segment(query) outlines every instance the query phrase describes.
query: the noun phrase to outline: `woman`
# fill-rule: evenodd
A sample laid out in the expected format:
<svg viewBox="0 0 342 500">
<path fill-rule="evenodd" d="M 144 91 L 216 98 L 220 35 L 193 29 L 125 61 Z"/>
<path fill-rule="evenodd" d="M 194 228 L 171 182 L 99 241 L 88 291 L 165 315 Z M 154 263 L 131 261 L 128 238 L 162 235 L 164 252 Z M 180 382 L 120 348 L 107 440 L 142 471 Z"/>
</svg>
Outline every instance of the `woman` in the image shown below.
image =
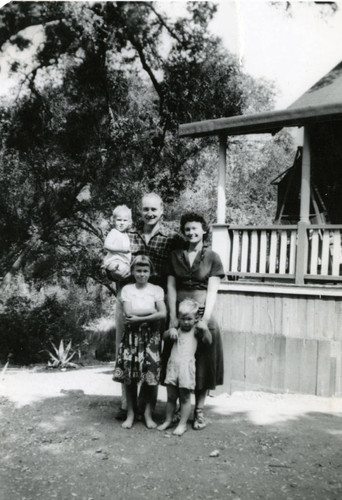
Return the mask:
<svg viewBox="0 0 342 500">
<path fill-rule="evenodd" d="M 217 322 L 212 316 L 220 281 L 224 274 L 222 264 L 219 256 L 205 245 L 205 240 L 207 236 L 207 226 L 203 217 L 195 213 L 186 213 L 181 218 L 181 229 L 186 241 L 185 249 L 174 250 L 171 254 L 170 268 L 168 279 L 168 299 L 170 318 L 170 328 L 177 328 L 178 324 L 177 317 L 177 306 L 185 297 L 191 297 L 200 303 L 200 311 L 202 318 L 197 325 L 198 329 L 203 330 L 209 329 L 212 335 L 212 344 L 210 345 L 200 343 L 196 355 L 196 382 L 195 395 L 196 401 L 193 428 L 197 431 L 207 426 L 203 413 L 203 408 L 208 390 L 213 390 L 218 385 L 223 385 L 223 353 L 221 336 Z"/>
</svg>

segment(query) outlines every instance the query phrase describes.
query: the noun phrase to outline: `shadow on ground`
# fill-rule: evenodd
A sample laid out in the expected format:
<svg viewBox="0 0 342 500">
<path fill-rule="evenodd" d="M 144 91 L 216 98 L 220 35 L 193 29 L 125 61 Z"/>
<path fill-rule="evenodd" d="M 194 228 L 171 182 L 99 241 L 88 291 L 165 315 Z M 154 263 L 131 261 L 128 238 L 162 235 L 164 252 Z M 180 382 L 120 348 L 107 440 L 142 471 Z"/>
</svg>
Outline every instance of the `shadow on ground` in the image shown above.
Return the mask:
<svg viewBox="0 0 342 500">
<path fill-rule="evenodd" d="M 232 411 L 208 404 L 207 411 L 209 425 L 204 431 L 190 430 L 181 438 L 173 436 L 171 432 L 148 431 L 140 421 L 130 430 L 123 430 L 115 417 L 121 403 L 118 397 L 87 395 L 81 389 L 64 390 L 62 396 L 48 398 L 19 407 L 3 396 L 0 401 L 1 460 L 0 464 L 1 500 L 68 499 L 74 498 L 83 500 L 114 499 L 231 499 L 340 499 L 342 495 L 342 458 L 341 454 L 342 418 L 337 414 L 313 412 L 265 424 L 257 424 L 247 411 Z M 162 422 L 164 411 L 164 402 L 157 402 L 156 419 Z M 216 450 L 215 458 L 209 455 Z"/>
</svg>

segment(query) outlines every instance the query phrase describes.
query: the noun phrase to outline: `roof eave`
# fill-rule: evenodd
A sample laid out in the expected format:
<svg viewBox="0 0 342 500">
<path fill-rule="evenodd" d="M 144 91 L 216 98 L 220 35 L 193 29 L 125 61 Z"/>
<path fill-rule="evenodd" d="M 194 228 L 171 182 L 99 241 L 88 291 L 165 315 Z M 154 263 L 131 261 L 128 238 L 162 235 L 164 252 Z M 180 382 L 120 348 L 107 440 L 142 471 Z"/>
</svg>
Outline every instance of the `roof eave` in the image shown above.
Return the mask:
<svg viewBox="0 0 342 500">
<path fill-rule="evenodd" d="M 235 135 L 268 133 L 275 134 L 284 127 L 300 127 L 304 125 L 326 121 L 342 120 L 342 103 L 337 103 L 321 106 L 316 106 L 301 108 L 290 108 L 283 110 L 236 116 L 183 124 L 179 125 L 179 137 L 200 137 L 220 135 Z"/>
</svg>

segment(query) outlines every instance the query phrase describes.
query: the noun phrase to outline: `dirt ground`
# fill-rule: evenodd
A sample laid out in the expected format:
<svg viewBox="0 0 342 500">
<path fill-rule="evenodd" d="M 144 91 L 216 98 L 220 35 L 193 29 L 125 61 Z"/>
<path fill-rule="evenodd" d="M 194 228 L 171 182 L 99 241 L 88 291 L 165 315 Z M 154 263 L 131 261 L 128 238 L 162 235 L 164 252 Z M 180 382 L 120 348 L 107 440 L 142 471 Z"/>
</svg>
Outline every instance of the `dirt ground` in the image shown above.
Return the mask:
<svg viewBox="0 0 342 500">
<path fill-rule="evenodd" d="M 189 431 L 182 437 L 175 437 L 172 433 L 146 429 L 142 423 L 136 423 L 132 430 L 124 430 L 114 417 L 119 407 L 119 385 L 111 381 L 112 365 L 108 365 L 65 372 L 45 372 L 37 370 L 9 370 L 0 378 L 0 430 L 1 434 L 0 461 L 0 500 L 72 499 L 87 500 L 118 499 L 231 499 L 235 500 L 264 499 L 342 499 L 342 398 L 329 399 L 302 395 L 286 395 L 252 392 L 224 394 L 208 398 L 207 413 L 209 424 L 205 430 L 194 432 L 189 424 Z M 165 390 L 161 388 L 156 413 L 156 420 L 162 421 L 165 405 Z"/>
</svg>

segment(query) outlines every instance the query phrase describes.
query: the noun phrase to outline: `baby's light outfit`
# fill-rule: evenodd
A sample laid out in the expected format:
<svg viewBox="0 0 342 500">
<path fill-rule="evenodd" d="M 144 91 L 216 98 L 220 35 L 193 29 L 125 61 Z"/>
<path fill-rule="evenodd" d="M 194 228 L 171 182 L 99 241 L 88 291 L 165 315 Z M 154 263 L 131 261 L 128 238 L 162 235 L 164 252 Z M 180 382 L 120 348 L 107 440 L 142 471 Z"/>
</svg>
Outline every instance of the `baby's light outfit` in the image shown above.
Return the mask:
<svg viewBox="0 0 342 500">
<path fill-rule="evenodd" d="M 196 378 L 195 359 L 195 354 L 198 342 L 195 333 L 195 327 L 188 332 L 184 332 L 178 329 L 178 339 L 174 342 L 168 362 L 166 372 L 165 385 L 172 385 L 191 390 L 195 389 Z"/>
<path fill-rule="evenodd" d="M 115 247 L 118 251 L 116 252 L 111 252 L 109 249 L 104 257 L 102 267 L 107 270 L 115 272 L 115 274 L 122 277 L 126 275 L 130 270 L 131 256 L 129 235 L 125 232 L 121 232 L 114 228 L 108 234 L 106 238 L 104 243 L 104 247 L 111 246 Z M 125 252 L 130 251 L 126 253 L 121 253 L 120 251 Z"/>
</svg>

